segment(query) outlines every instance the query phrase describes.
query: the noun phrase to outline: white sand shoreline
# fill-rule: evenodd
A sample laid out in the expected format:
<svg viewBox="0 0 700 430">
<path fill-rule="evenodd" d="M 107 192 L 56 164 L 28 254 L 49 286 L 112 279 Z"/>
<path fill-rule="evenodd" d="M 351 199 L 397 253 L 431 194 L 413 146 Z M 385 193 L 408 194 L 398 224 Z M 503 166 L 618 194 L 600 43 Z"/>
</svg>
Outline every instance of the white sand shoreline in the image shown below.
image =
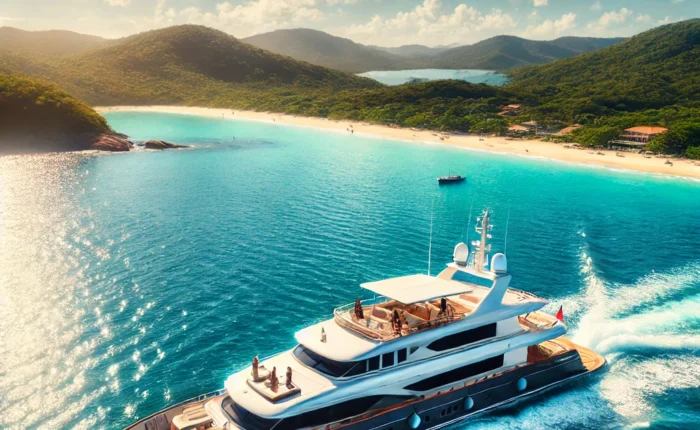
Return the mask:
<svg viewBox="0 0 700 430">
<path fill-rule="evenodd" d="M 671 159 L 673 166 L 665 164 L 666 158 L 646 158 L 640 154 L 624 153 L 624 157 L 617 157 L 615 151 L 565 148 L 563 145 L 535 140 L 507 140 L 503 137 L 483 137 L 468 135 L 452 135 L 441 141 L 439 132 L 406 129 L 346 120 L 336 121 L 323 118 L 294 116 L 275 113 L 208 108 L 176 106 L 115 106 L 94 108 L 100 113 L 117 112 L 151 112 L 170 113 L 281 124 L 320 129 L 345 133 L 349 133 L 351 128 L 356 135 L 388 138 L 392 140 L 431 144 L 441 144 L 498 154 L 514 155 L 558 161 L 593 167 L 604 167 L 619 171 L 631 171 L 652 173 L 700 180 L 700 165 L 696 165 L 692 160 Z"/>
</svg>

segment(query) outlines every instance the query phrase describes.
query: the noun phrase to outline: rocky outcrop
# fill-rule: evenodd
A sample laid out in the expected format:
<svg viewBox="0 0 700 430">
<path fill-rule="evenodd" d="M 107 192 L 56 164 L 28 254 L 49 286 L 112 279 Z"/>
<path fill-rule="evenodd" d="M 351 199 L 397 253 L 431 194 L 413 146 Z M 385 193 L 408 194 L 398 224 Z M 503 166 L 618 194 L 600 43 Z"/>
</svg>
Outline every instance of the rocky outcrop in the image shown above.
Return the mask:
<svg viewBox="0 0 700 430">
<path fill-rule="evenodd" d="M 96 137 L 94 141 L 90 144 L 90 149 L 114 152 L 121 152 L 130 151 L 133 147 L 133 143 L 128 138 L 128 136 L 121 134 L 103 134 Z"/>
<path fill-rule="evenodd" d="M 170 149 L 184 148 L 188 148 L 188 146 L 175 144 L 159 140 L 149 140 L 144 143 L 144 147 L 148 149 L 155 149 L 159 150 Z"/>
</svg>

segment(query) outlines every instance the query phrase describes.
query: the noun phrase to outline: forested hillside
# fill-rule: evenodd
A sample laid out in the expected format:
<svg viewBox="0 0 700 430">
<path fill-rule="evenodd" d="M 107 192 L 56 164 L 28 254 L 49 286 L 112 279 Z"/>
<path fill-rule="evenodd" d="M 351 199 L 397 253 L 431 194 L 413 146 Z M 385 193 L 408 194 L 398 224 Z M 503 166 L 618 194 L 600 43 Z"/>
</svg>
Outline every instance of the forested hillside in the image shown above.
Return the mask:
<svg viewBox="0 0 700 430">
<path fill-rule="evenodd" d="M 108 40 L 97 36 L 87 35 L 61 30 L 37 31 L 27 31 L 11 27 L 0 27 L 0 49 L 5 50 L 19 52 L 30 55 L 55 56 L 69 55 L 103 46 L 108 43 Z"/>
<path fill-rule="evenodd" d="M 572 37 L 564 38 L 553 41 L 535 41 L 513 36 L 497 36 L 472 45 L 462 46 L 443 51 L 425 61 L 425 64 L 433 68 L 465 68 L 495 70 L 505 70 L 529 65 L 549 63 L 557 60 L 574 56 L 578 54 L 610 45 L 619 41 L 621 39 L 596 39 Z"/>
<path fill-rule="evenodd" d="M 23 151 L 81 149 L 88 149 L 93 140 L 85 139 L 83 135 L 92 136 L 112 132 L 106 121 L 90 107 L 74 98 L 54 85 L 37 80 L 0 74 L 0 152 L 13 151 Z"/>
<path fill-rule="evenodd" d="M 595 144 L 600 143 L 624 128 L 642 124 L 668 126 L 674 131 L 662 139 L 672 138 L 676 132 L 680 133 L 679 141 L 656 149 L 682 153 L 683 148 L 700 144 L 700 20 L 695 19 L 656 28 L 604 49 L 546 65 L 512 70 L 509 89 L 522 96 L 530 107 L 526 114 L 538 119 L 553 118 L 589 125 L 576 132 L 583 143 Z"/>
<path fill-rule="evenodd" d="M 56 82 L 71 93 L 94 105 L 133 104 L 173 104 L 212 105 L 223 99 L 237 99 L 246 95 L 248 91 L 265 91 L 273 87 L 312 91 L 316 90 L 333 91 L 344 89 L 377 88 L 381 85 L 367 78 L 362 78 L 273 54 L 246 44 L 220 31 L 200 26 L 183 25 L 144 33 L 113 42 L 107 47 L 67 57 L 43 61 L 33 58 L 6 56 L 0 63 L 0 69 L 15 73 L 21 72 Z"/>
</svg>

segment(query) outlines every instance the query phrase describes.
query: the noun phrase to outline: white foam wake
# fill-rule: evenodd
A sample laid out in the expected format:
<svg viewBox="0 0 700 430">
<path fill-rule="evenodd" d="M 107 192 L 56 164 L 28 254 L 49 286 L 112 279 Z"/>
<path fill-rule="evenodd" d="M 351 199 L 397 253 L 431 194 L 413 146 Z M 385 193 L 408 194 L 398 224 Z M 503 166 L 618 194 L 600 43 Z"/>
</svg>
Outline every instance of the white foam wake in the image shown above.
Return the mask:
<svg viewBox="0 0 700 430">
<path fill-rule="evenodd" d="M 565 299 L 565 307 L 567 302 L 575 303 L 573 320 L 579 319 L 577 326 L 571 330 L 575 342 L 591 348 L 605 355 L 611 364 L 601 383 L 600 394 L 617 414 L 625 418 L 628 423 L 643 423 L 653 412 L 653 401 L 650 396 L 661 395 L 673 389 L 695 387 L 700 386 L 700 357 L 696 356 L 700 348 L 700 295 L 697 291 L 700 284 L 700 261 L 662 273 L 653 272 L 630 285 L 608 283 L 597 276 L 592 259 L 582 250 L 581 257 L 581 271 L 587 286 L 582 294 Z M 687 291 L 690 295 L 679 299 Z"/>
</svg>

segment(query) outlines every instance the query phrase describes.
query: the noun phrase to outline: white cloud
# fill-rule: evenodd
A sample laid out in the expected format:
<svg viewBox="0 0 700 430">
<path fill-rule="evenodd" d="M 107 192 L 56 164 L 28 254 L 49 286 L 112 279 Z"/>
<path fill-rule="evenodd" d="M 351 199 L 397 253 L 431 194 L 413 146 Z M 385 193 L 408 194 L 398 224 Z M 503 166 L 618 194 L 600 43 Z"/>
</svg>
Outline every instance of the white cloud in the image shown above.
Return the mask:
<svg viewBox="0 0 700 430">
<path fill-rule="evenodd" d="M 596 11 L 602 10 L 603 6 L 600 0 L 597 0 L 590 8 L 591 10 Z"/>
<path fill-rule="evenodd" d="M 548 5 L 548 0 L 532 0 L 533 6 L 536 7 L 543 7 Z"/>
<path fill-rule="evenodd" d="M 604 13 L 598 20 L 599 26 L 606 27 L 614 23 L 617 24 L 621 24 L 625 22 L 628 17 L 632 16 L 633 11 L 626 8 L 622 8 L 618 11 L 612 11 Z"/>
<path fill-rule="evenodd" d="M 546 20 L 538 25 L 529 25 L 524 31 L 523 36 L 538 39 L 553 39 L 558 37 L 577 26 L 575 22 L 576 17 L 576 13 L 568 13 L 563 15 L 558 20 Z"/>
<path fill-rule="evenodd" d="M 499 9 L 493 9 L 485 13 L 465 4 L 459 4 L 452 11 L 442 12 L 443 6 L 440 0 L 425 0 L 410 11 L 402 11 L 391 17 L 374 16 L 364 24 L 355 24 L 343 29 L 336 29 L 344 32 L 346 36 L 363 43 L 380 43 L 387 46 L 415 43 L 421 43 L 431 45 L 457 43 L 463 44 L 477 41 L 488 37 L 506 33 L 517 26 L 515 21 L 511 15 Z"/>
<path fill-rule="evenodd" d="M 646 14 L 638 14 L 636 21 L 642 23 L 647 23 L 652 21 L 652 17 L 650 15 Z"/>
<path fill-rule="evenodd" d="M 358 0 L 326 0 L 326 3 L 331 6 L 340 5 L 338 4 L 348 5 L 357 3 Z"/>
<path fill-rule="evenodd" d="M 105 3 L 111 6 L 117 6 L 124 7 L 128 6 L 131 2 L 131 0 L 104 0 L 104 4 Z"/>
<path fill-rule="evenodd" d="M 665 16 L 665 18 L 661 20 L 657 21 L 657 25 L 663 25 L 675 22 L 682 21 L 686 18 L 682 17 L 681 17 L 677 19 L 673 19 L 669 16 Z"/>
<path fill-rule="evenodd" d="M 165 6 L 166 0 L 158 0 L 155 11 L 153 21 L 156 27 L 184 23 L 205 25 L 228 32 L 238 37 L 245 37 L 255 34 L 282 28 L 299 27 L 311 27 L 325 17 L 324 12 L 317 7 L 317 0 L 250 0 L 240 4 L 233 4 L 229 2 L 218 3 L 213 12 L 205 11 L 199 7 L 193 6 L 178 10 L 171 8 L 166 11 Z M 353 0 L 337 0 L 347 4 Z"/>
</svg>

